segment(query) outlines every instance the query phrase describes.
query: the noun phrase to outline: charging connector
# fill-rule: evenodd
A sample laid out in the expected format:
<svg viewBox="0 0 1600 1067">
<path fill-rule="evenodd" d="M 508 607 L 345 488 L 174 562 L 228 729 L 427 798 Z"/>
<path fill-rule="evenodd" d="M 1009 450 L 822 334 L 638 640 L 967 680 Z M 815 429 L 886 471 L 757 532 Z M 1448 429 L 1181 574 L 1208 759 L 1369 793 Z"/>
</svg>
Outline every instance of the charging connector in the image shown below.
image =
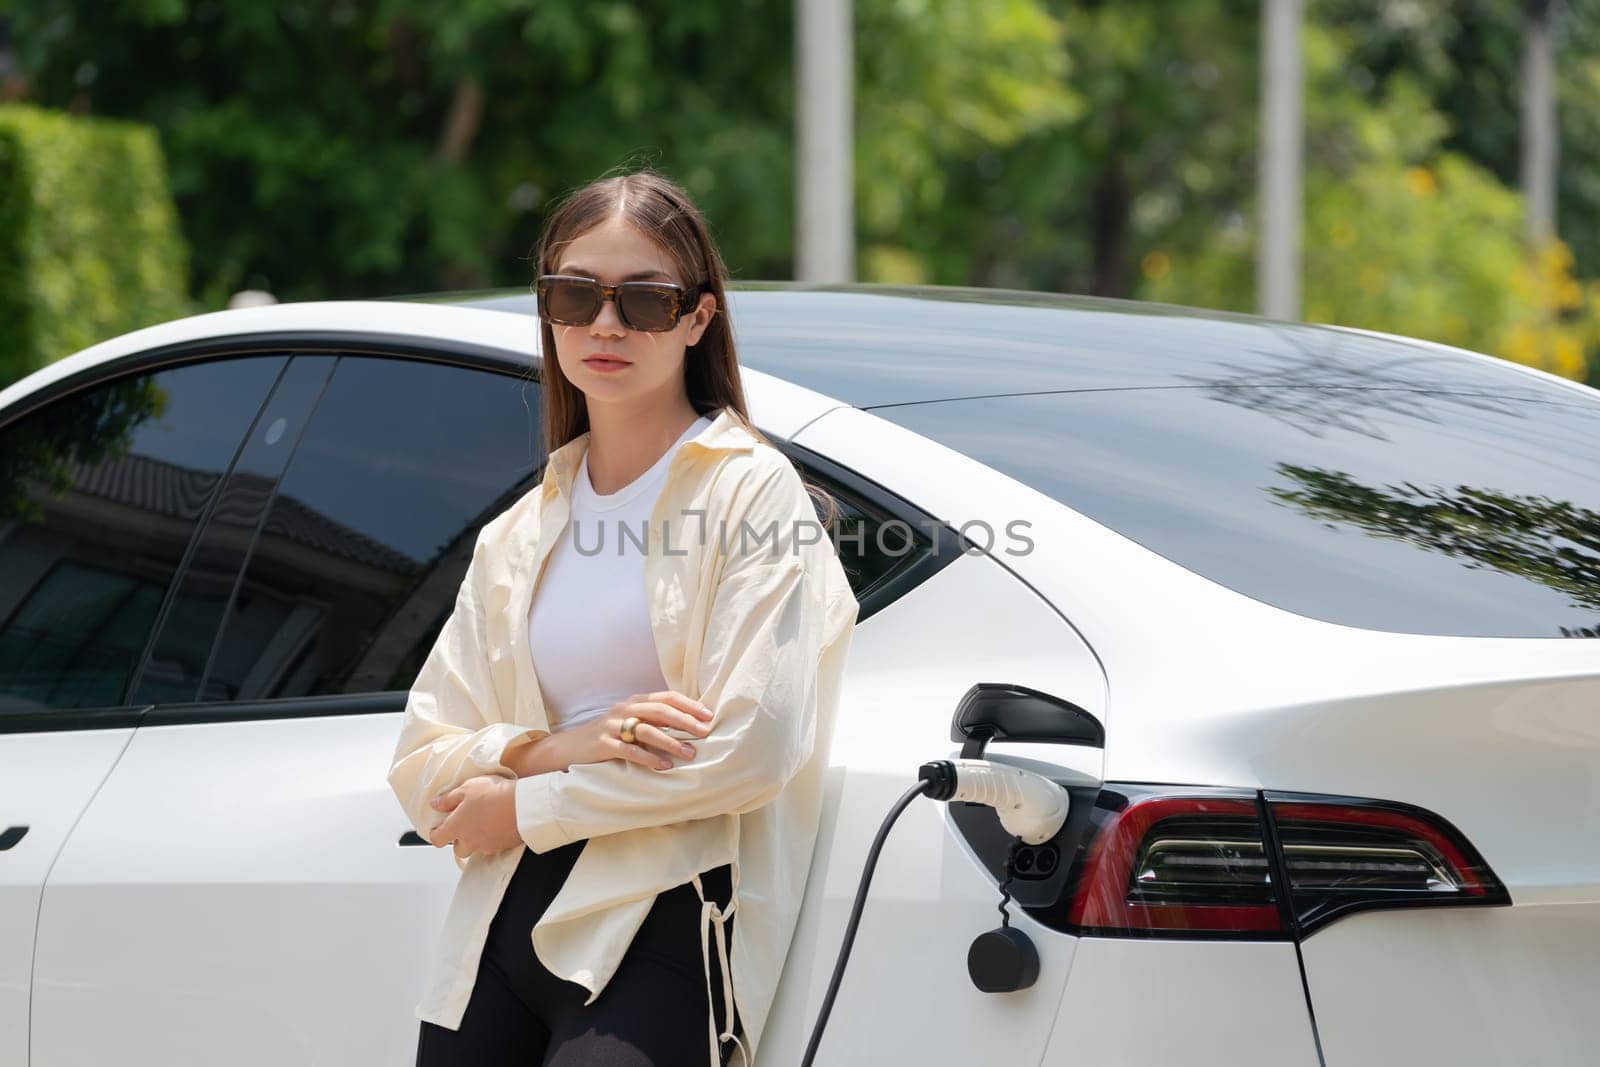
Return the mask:
<svg viewBox="0 0 1600 1067">
<path fill-rule="evenodd" d="M 925 794 L 937 800 L 980 803 L 995 809 L 1006 832 L 1030 845 L 1042 844 L 1055 836 L 1064 824 L 1070 809 L 1069 795 L 1060 785 L 1038 774 L 1013 766 L 977 759 L 926 762 L 919 771 L 919 777 L 930 785 Z"/>
<path fill-rule="evenodd" d="M 879 855 L 890 829 L 903 811 L 920 794 L 939 800 L 978 803 L 993 807 L 1006 831 L 1031 846 L 1053 839 L 1065 823 L 1071 806 L 1066 789 L 1042 776 L 1013 766 L 976 759 L 930 761 L 920 768 L 918 784 L 905 792 L 896 802 L 880 826 L 868 852 L 835 967 L 801 1065 L 811 1066 L 841 983 Z M 1029 939 L 1008 924 L 979 938 L 969 956 L 969 968 L 978 987 L 987 992 L 1013 991 L 1030 985 L 1037 973 L 1037 956 Z"/>
</svg>

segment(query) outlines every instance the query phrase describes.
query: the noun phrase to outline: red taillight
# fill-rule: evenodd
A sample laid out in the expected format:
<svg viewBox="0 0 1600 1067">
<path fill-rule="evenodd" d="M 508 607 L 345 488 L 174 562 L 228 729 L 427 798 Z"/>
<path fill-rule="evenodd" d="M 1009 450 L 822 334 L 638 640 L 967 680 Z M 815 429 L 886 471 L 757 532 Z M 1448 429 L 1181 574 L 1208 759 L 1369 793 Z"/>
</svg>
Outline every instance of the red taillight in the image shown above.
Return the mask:
<svg viewBox="0 0 1600 1067">
<path fill-rule="evenodd" d="M 1434 905 L 1507 904 L 1510 896 L 1491 869 L 1461 833 L 1435 814 L 1408 805 L 1307 795 L 1267 793 L 1265 797 L 1271 811 L 1297 922 L 1302 936 L 1342 914 L 1355 910 Z"/>
<path fill-rule="evenodd" d="M 1128 802 L 1118 810 L 1105 811 L 1084 857 L 1068 913 L 1068 925 L 1082 932 L 1131 935 L 1286 936 L 1262 829 L 1258 801 L 1253 794 L 1226 795 L 1218 791 L 1207 795 L 1111 794 Z"/>
<path fill-rule="evenodd" d="M 1509 904 L 1509 894 L 1464 835 L 1440 817 L 1410 805 L 1348 797 L 1108 783 L 1100 792 L 1068 878 L 1065 923 L 1054 910 L 1052 923 L 1077 933 L 1104 936 L 1204 937 L 1278 939 L 1303 936 L 1350 911 L 1428 905 Z"/>
</svg>

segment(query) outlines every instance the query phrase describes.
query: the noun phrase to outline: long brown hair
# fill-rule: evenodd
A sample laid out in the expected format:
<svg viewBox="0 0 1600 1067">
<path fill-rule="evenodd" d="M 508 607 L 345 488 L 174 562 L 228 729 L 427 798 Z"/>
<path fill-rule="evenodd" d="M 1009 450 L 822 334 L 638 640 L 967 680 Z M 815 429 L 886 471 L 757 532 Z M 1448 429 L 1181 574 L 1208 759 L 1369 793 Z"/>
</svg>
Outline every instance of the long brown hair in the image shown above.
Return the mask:
<svg viewBox="0 0 1600 1067">
<path fill-rule="evenodd" d="M 704 218 L 681 185 L 647 167 L 635 171 L 603 177 L 578 188 L 561 201 L 546 220 L 535 254 L 535 275 L 556 273 L 561 250 L 581 235 L 617 215 L 660 247 L 671 258 L 685 286 L 699 284 L 716 298 L 715 313 L 698 341 L 686 349 L 684 367 L 686 394 L 695 411 L 703 415 L 727 407 L 760 443 L 772 444 L 749 420 L 726 297 L 727 269 Z M 541 386 L 546 456 L 590 429 L 586 397 L 559 368 L 552 325 L 541 319 Z M 837 502 L 826 491 L 802 479 L 808 492 L 825 503 L 824 525 L 831 525 L 838 516 Z"/>
</svg>

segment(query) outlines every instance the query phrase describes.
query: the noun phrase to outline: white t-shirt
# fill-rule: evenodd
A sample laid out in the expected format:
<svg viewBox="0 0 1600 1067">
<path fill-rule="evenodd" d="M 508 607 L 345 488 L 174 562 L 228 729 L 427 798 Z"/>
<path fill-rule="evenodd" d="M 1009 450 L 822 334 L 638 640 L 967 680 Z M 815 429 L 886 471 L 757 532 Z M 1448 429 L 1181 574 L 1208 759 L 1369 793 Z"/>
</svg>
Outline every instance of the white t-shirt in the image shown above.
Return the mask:
<svg viewBox="0 0 1600 1067">
<path fill-rule="evenodd" d="M 586 453 L 572 482 L 571 513 L 567 529 L 554 547 L 538 582 L 529 613 L 529 643 L 552 731 L 564 730 L 603 713 L 624 696 L 669 688 L 659 665 L 644 586 L 644 548 L 650 515 L 664 485 L 671 457 L 683 443 L 711 424 L 711 419 L 703 414 L 640 476 L 611 495 L 597 495 L 590 481 Z"/>
</svg>

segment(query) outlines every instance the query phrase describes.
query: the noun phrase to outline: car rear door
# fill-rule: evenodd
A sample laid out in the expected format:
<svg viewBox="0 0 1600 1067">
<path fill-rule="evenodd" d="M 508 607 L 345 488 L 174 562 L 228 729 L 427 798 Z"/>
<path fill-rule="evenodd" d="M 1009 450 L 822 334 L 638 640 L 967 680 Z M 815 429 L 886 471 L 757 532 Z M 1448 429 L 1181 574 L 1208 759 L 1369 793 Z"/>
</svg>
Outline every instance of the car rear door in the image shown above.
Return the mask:
<svg viewBox="0 0 1600 1067">
<path fill-rule="evenodd" d="M 128 692 L 159 612 L 198 522 L 214 505 L 222 476 L 278 368 L 265 363 L 247 370 L 211 364 L 65 383 L 0 418 L 0 625 L 0 1063 L 29 1063 L 29 1006 L 41 893 L 69 835 L 130 740 L 144 709 Z"/>
</svg>

